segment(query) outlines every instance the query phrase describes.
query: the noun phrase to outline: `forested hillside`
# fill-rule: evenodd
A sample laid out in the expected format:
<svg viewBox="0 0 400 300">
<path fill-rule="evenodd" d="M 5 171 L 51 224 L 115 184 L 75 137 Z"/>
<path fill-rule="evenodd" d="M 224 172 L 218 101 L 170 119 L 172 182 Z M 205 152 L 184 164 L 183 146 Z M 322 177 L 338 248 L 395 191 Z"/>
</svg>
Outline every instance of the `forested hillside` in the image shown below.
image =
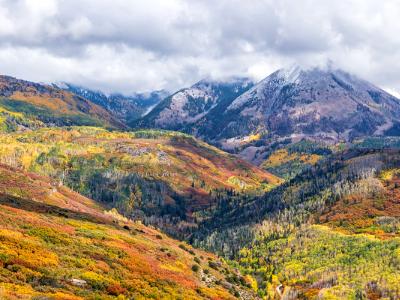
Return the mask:
<svg viewBox="0 0 400 300">
<path fill-rule="evenodd" d="M 6 166 L 0 166 L 0 298 L 5 300 L 10 299 L 62 299 L 66 300 L 95 299 L 232 299 L 239 297 L 246 299 L 256 299 L 250 288 L 250 280 L 242 276 L 219 258 L 214 255 L 195 249 L 188 245 L 172 239 L 157 230 L 129 220 L 118 214 L 116 210 L 104 211 L 99 204 L 72 191 L 52 179 L 31 173 L 22 172 Z"/>
<path fill-rule="evenodd" d="M 118 210 L 125 215 L 157 226 L 176 236 L 189 232 L 196 227 L 198 223 L 212 216 L 221 199 L 241 198 L 246 200 L 256 195 L 260 195 L 282 182 L 279 178 L 235 157 L 184 134 L 151 130 L 131 132 L 112 132 L 104 129 L 91 127 L 73 127 L 69 128 L 40 129 L 35 131 L 0 135 L 0 162 L 15 167 L 49 176 L 72 189 Z"/>
<path fill-rule="evenodd" d="M 252 275 L 258 280 L 259 294 L 269 297 L 276 295 L 278 286 L 289 297 L 311 298 L 319 296 L 323 298 L 356 299 L 360 297 L 367 297 L 375 299 L 383 297 L 399 298 L 399 261 L 400 173 L 400 154 L 398 150 L 359 150 L 353 149 L 332 156 L 321 161 L 285 183 L 262 196 L 239 207 L 231 206 L 227 202 L 219 218 L 208 220 L 192 238 L 193 243 L 232 257 L 244 272 Z"/>
<path fill-rule="evenodd" d="M 266 154 L 266 159 L 259 165 L 264 169 L 276 175 L 285 179 L 290 179 L 303 172 L 305 169 L 310 168 L 323 158 L 335 152 L 340 151 L 340 147 L 336 146 L 331 146 L 307 140 L 303 140 L 296 143 L 289 143 L 283 146 L 281 145 L 274 145 L 277 147 L 271 147 Z"/>
</svg>

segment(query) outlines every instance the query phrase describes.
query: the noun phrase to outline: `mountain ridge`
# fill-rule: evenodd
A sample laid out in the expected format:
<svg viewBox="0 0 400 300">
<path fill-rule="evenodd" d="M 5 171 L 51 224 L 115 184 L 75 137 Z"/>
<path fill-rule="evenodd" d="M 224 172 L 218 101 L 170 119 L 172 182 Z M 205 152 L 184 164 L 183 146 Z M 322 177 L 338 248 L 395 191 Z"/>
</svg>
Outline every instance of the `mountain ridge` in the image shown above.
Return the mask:
<svg viewBox="0 0 400 300">
<path fill-rule="evenodd" d="M 252 86 L 253 84 L 251 80 L 247 78 L 234 77 L 224 81 L 220 80 L 204 79 L 194 84 L 188 88 L 184 88 L 166 98 L 157 105 L 143 118 L 136 122 L 132 122 L 131 126 L 138 128 L 158 127 L 163 129 L 178 130 L 186 132 L 186 127 L 194 123 L 218 105 L 219 103 L 233 100 L 238 95 Z"/>
<path fill-rule="evenodd" d="M 99 106 L 84 98 L 74 94 L 52 86 L 23 80 L 8 76 L 0 76 L 0 106 L 5 112 L 5 121 L 15 121 L 15 118 L 11 120 L 13 115 L 18 114 L 22 115 L 27 123 L 37 122 L 41 126 L 89 125 L 102 126 L 113 128 L 125 128 L 127 127 L 106 110 Z M 26 124 L 16 124 L 20 126 Z"/>
<path fill-rule="evenodd" d="M 156 226 L 177 237 L 186 234 L 203 219 L 208 218 L 220 199 L 234 196 L 246 199 L 270 189 L 281 183 L 281 179 L 247 162 L 185 134 L 174 132 L 147 130 L 128 132 L 109 131 L 101 128 L 87 127 L 65 127 L 63 128 L 44 128 L 29 132 L 0 134 L 0 162 L 25 170 L 31 170 L 42 175 L 47 175 L 88 197 L 120 210 L 124 215 Z"/>
</svg>

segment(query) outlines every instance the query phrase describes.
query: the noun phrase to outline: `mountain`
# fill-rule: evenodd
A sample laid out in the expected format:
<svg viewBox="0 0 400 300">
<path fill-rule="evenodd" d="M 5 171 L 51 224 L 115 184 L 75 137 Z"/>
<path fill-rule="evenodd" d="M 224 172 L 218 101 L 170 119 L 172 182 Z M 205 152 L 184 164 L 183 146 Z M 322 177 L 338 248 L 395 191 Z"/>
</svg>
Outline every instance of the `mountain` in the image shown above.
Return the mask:
<svg viewBox="0 0 400 300">
<path fill-rule="evenodd" d="M 219 202 L 225 199 L 248 201 L 253 196 L 262 194 L 282 182 L 279 178 L 236 157 L 182 133 L 148 130 L 128 132 L 109 131 L 105 129 L 89 127 L 70 127 L 66 128 L 45 128 L 27 132 L 19 132 L 8 134 L 0 134 L 0 162 L 18 168 L 33 171 L 39 174 L 49 176 L 78 192 L 102 203 L 111 208 L 116 208 L 126 216 L 154 225 L 177 237 L 185 236 L 195 229 L 198 223 L 211 217 Z"/>
<path fill-rule="evenodd" d="M 0 165 L 0 299 L 59 299 L 72 300 L 95 299 L 179 299 L 183 294 L 185 299 L 258 299 L 249 287 L 251 278 L 243 276 L 217 256 L 194 248 L 182 242 L 173 239 L 154 229 L 126 219 L 113 210 L 107 211 L 101 205 L 70 190 L 52 179 Z"/>
<path fill-rule="evenodd" d="M 289 139 L 293 141 L 298 141 L 304 138 L 329 143 L 345 142 L 354 140 L 355 138 L 373 135 L 387 135 L 400 134 L 397 130 L 400 123 L 400 100 L 371 84 L 341 70 L 330 69 L 324 70 L 317 68 L 306 70 L 296 67 L 289 70 L 280 70 L 272 74 L 245 93 L 234 100 L 223 115 L 224 125 L 216 138 L 226 148 L 237 147 L 237 140 L 259 131 L 265 135 L 264 140 L 278 140 Z M 255 152 L 252 158 L 257 158 Z M 258 150 L 262 150 L 262 145 Z"/>
<path fill-rule="evenodd" d="M 295 68 L 278 70 L 254 86 L 249 85 L 230 94 L 222 101 L 206 101 L 202 99 L 214 99 L 196 85 L 189 89 L 185 89 L 160 103 L 139 125 L 185 131 L 223 149 L 236 152 L 245 159 L 260 164 L 270 155 L 271 148 L 305 139 L 320 143 L 331 145 L 341 142 L 350 142 L 360 137 L 373 136 L 400 135 L 400 100 L 364 80 L 340 70 L 331 68 L 325 69 L 316 68 L 307 69 Z"/>
<path fill-rule="evenodd" d="M 166 98 L 162 101 L 149 113 L 140 120 L 132 122 L 130 125 L 137 128 L 160 128 L 172 130 L 186 131 L 192 134 L 196 132 L 196 123 L 207 114 L 217 114 L 217 110 L 221 110 L 221 107 L 226 107 L 238 96 L 253 86 L 253 82 L 247 78 L 233 78 L 226 81 L 218 81 L 206 79 L 198 82 L 189 88 L 185 88 Z"/>
<path fill-rule="evenodd" d="M 365 298 L 370 299 L 397 298 L 399 285 L 400 219 L 400 149 L 366 149 L 364 143 L 354 148 L 325 158 L 273 190 L 240 206 L 228 202 L 220 205 L 221 210 L 200 226 L 191 238 L 195 244 L 232 257 L 237 261 L 241 269 L 257 279 L 260 296 L 273 298 L 281 294 L 290 299 L 338 299 Z"/>
<path fill-rule="evenodd" d="M 58 126 L 79 125 L 100 126 L 114 128 L 125 128 L 125 126 L 107 111 L 101 107 L 84 98 L 52 86 L 21 80 L 6 76 L 0 76 L 0 111 L 2 115 L 1 122 L 3 130 L 8 131 L 27 128 L 36 128 L 46 126 Z"/>
<path fill-rule="evenodd" d="M 129 123 L 145 115 L 156 105 L 163 99 L 168 96 L 168 92 L 163 90 L 146 93 L 138 93 L 128 96 L 120 94 L 115 94 L 107 95 L 99 91 L 96 91 L 68 83 L 59 83 L 54 85 L 85 98 L 102 107 L 111 113 L 119 119 L 124 121 L 125 123 Z"/>
</svg>

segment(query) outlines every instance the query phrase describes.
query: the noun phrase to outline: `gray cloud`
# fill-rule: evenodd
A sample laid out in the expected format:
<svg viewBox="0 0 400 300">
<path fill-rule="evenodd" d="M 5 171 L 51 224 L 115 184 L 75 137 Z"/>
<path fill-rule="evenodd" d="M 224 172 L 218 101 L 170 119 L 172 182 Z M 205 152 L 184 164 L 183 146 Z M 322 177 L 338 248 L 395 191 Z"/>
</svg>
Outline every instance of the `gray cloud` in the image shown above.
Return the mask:
<svg viewBox="0 0 400 300">
<path fill-rule="evenodd" d="M 230 0 L 162 0 L 39 0 L 0 0 L 0 61 L 1 73 L 41 82 L 68 81 L 109 92 L 120 91 L 127 93 L 165 88 L 172 90 L 189 85 L 203 77 L 221 77 L 240 75 L 261 79 L 277 68 L 296 62 L 305 65 L 323 64 L 330 60 L 340 67 L 372 81 L 390 90 L 400 91 L 400 35 L 400 22 L 396 21 L 400 13 L 400 2 L 396 0 L 357 0 L 339 1 L 317 0 L 252 0 L 248 1 Z"/>
</svg>

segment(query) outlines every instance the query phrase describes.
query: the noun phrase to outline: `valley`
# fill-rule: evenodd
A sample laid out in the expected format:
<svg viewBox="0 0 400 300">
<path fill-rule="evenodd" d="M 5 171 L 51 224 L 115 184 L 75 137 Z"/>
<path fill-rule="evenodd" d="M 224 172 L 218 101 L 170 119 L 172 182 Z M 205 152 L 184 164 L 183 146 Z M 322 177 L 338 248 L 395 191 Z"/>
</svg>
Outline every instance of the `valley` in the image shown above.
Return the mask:
<svg viewBox="0 0 400 300">
<path fill-rule="evenodd" d="M 400 300 L 400 0 L 297 0 L 218 0 L 100 0 L 0 0 L 0 300 Z"/>
<path fill-rule="evenodd" d="M 44 85 L 2 76 L 0 82 L 0 238 L 0 298 L 9 299 L 157 299 L 398 299 L 400 288 L 400 140 L 398 130 L 400 115 L 400 100 L 369 83 L 340 70 L 296 69 L 276 71 L 257 84 L 244 77 L 221 81 L 204 80 L 161 99 L 158 93 L 134 97 L 110 96 L 72 85 Z M 341 105 L 330 105 L 334 100 Z"/>
<path fill-rule="evenodd" d="M 233 258 L 244 273 L 252 274 L 257 280 L 262 295 L 276 295 L 275 288 L 281 283 L 286 296 L 296 298 L 331 297 L 339 299 L 349 299 L 372 293 L 378 298 L 390 297 L 394 298 L 398 297 L 398 252 L 399 216 L 398 179 L 399 151 L 372 151 L 351 151 L 316 166 L 268 193 L 263 197 L 240 208 L 232 207 L 219 222 L 210 222 L 203 228 L 203 232 L 199 231 L 194 243 Z"/>
</svg>

